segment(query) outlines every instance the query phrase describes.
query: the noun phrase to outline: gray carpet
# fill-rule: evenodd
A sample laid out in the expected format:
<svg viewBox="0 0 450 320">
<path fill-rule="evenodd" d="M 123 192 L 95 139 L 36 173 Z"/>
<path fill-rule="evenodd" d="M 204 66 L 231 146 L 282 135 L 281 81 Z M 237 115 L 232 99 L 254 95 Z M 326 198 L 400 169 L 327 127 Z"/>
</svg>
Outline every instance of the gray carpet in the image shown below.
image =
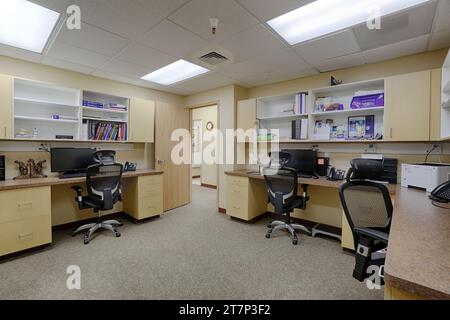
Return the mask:
<svg viewBox="0 0 450 320">
<path fill-rule="evenodd" d="M 0 262 L 0 299 L 383 299 L 383 290 L 371 290 L 351 277 L 354 261 L 353 256 L 343 253 L 338 242 L 322 238 L 311 238 L 304 235 L 299 236 L 300 244 L 293 247 L 288 236 L 283 233 L 271 239 L 264 239 L 266 219 L 252 224 L 237 221 L 217 212 L 215 191 L 193 185 L 193 201 L 190 205 L 168 212 L 160 218 L 137 225 L 127 221 L 121 229 L 122 238 L 115 238 L 111 233 L 101 232 L 87 247 L 83 243 L 82 235 L 72 238 L 69 230 L 61 230 L 53 233 L 53 246 L 48 249 Z M 70 265 L 78 265 L 81 269 L 81 290 L 67 290 L 66 285 L 66 268 Z"/>
</svg>

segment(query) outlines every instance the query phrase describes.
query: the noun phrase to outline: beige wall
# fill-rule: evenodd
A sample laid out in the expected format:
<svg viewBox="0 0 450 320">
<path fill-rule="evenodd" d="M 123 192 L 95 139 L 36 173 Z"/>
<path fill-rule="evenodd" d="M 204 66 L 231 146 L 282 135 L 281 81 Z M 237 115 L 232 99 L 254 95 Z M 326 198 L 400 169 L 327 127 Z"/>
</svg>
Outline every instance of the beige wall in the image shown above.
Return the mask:
<svg viewBox="0 0 450 320">
<path fill-rule="evenodd" d="M 307 77 L 256 87 L 248 89 L 248 98 L 252 98 L 259 97 L 276 95 L 329 86 L 331 76 L 343 81 L 343 83 L 347 83 L 372 79 L 430 69 L 441 68 L 449 49 L 442 49 L 440 50 L 418 54 L 400 58 L 378 63 L 359 66 L 357 67 L 333 71 Z"/>
<path fill-rule="evenodd" d="M 196 108 L 192 110 L 192 121 L 198 120 L 202 120 L 202 132 L 203 134 L 207 131 L 206 126 L 208 122 L 212 122 L 216 130 L 218 127 L 218 109 L 217 105 L 215 105 L 206 107 Z M 201 183 L 213 186 L 217 186 L 218 173 L 217 169 L 217 164 L 211 165 L 206 164 L 202 162 L 200 170 Z M 213 143 L 216 145 L 215 149 L 217 150 L 217 141 L 202 141 L 202 151 L 208 146 Z"/>
</svg>

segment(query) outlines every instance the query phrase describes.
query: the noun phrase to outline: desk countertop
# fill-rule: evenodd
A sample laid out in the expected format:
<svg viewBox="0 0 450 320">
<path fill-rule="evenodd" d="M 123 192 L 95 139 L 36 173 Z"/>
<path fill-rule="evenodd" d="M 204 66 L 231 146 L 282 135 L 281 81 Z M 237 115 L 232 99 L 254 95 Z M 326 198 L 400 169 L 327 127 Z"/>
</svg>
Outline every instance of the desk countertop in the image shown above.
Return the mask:
<svg viewBox="0 0 450 320">
<path fill-rule="evenodd" d="M 341 181 L 332 181 L 328 180 L 324 177 L 320 177 L 319 179 L 307 178 L 298 178 L 299 184 L 304 184 L 313 186 L 317 186 L 333 188 L 338 188 L 345 182 Z M 238 170 L 226 172 L 227 175 L 234 176 L 247 177 L 253 179 L 257 179 L 264 180 L 264 176 L 256 173 L 251 173 L 247 170 Z M 395 194 L 395 189 L 396 191 L 395 185 L 388 185 L 388 188 L 391 194 Z"/>
<path fill-rule="evenodd" d="M 395 195 L 395 202 L 389 242 L 385 266 L 385 280 L 390 286 L 431 299 L 450 299 L 450 210 L 433 206 L 425 191 L 403 188 L 399 185 L 389 185 L 390 193 Z M 328 187 L 338 188 L 342 182 L 333 182 L 323 179 L 306 179 L 300 178 L 299 183 Z M 255 179 L 264 179 L 260 175 L 250 174 L 245 170 L 226 173 L 229 175 L 247 177 Z"/>
<path fill-rule="evenodd" d="M 450 299 L 450 210 L 433 206 L 427 196 L 426 192 L 418 190 L 399 187 L 396 198 L 385 267 L 385 280 L 390 286 L 431 299 Z"/>
<path fill-rule="evenodd" d="M 0 191 L 18 189 L 29 188 L 34 187 L 47 186 L 69 184 L 82 183 L 87 179 L 84 177 L 80 177 L 64 179 L 60 179 L 56 176 L 51 176 L 53 177 L 31 179 L 19 180 L 12 180 L 0 181 Z M 122 178 L 130 178 L 139 176 L 154 175 L 163 174 L 163 172 L 151 169 L 141 169 L 136 171 L 124 172 Z"/>
</svg>

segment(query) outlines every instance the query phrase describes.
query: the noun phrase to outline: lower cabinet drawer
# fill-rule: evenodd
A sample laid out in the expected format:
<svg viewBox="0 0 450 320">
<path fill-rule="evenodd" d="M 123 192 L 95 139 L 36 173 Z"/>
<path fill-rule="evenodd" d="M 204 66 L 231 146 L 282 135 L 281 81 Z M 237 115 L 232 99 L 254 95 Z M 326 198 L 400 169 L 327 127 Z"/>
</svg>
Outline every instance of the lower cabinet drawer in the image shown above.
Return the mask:
<svg viewBox="0 0 450 320">
<path fill-rule="evenodd" d="M 51 214 L 51 202 L 50 187 L 37 187 L 31 188 L 13 190 L 1 191 L 0 194 L 0 223 L 25 219 L 33 217 L 49 215 Z"/>
<path fill-rule="evenodd" d="M 248 220 L 248 208 L 247 199 L 243 199 L 242 197 L 228 196 L 227 199 L 227 214 L 233 217 L 240 218 L 238 219 Z"/>
<path fill-rule="evenodd" d="M 157 195 L 148 197 L 140 197 L 139 200 L 139 210 L 138 219 L 143 219 L 159 215 L 163 213 L 163 200 L 162 193 L 161 195 Z"/>
<path fill-rule="evenodd" d="M 138 187 L 140 194 L 149 193 L 153 193 L 156 191 L 162 191 L 163 185 L 163 175 L 152 175 L 150 176 L 142 176 L 138 178 Z"/>
<path fill-rule="evenodd" d="M 51 226 L 51 215 L 39 216 L 16 221 L 6 222 L 0 224 L 0 256 L 20 251 L 42 245 L 51 243 L 52 239 Z"/>
</svg>

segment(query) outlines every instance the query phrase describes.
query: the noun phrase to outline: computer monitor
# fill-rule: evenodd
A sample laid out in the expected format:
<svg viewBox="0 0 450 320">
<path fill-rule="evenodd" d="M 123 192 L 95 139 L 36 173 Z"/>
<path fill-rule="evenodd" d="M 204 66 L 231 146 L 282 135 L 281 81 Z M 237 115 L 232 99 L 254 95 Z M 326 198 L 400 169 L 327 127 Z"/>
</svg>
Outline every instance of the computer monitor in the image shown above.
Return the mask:
<svg viewBox="0 0 450 320">
<path fill-rule="evenodd" d="M 51 172 L 64 172 L 65 175 L 76 174 L 82 175 L 86 171 L 87 167 L 95 163 L 93 156 L 93 153 L 97 150 L 93 148 L 51 148 Z"/>
<path fill-rule="evenodd" d="M 309 149 L 292 149 L 290 150 L 286 149 L 281 151 L 290 154 L 290 158 L 284 166 L 295 169 L 301 174 L 307 175 L 316 176 L 315 172 L 317 159 L 317 151 Z"/>
</svg>

